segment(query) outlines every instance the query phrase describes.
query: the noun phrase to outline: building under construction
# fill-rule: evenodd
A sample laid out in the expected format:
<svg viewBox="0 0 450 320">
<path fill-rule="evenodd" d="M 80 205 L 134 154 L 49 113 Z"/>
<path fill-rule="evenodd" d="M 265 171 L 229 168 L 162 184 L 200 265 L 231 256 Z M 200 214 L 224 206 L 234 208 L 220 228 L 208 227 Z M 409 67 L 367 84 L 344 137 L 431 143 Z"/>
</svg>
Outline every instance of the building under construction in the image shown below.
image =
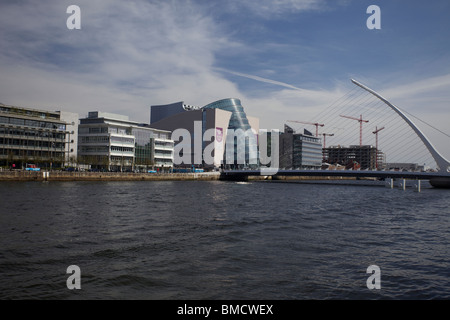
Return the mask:
<svg viewBox="0 0 450 320">
<path fill-rule="evenodd" d="M 383 162 L 384 157 L 383 153 L 377 150 L 377 148 L 371 145 L 365 145 L 359 146 L 353 145 L 348 147 L 337 146 L 333 146 L 323 149 L 323 154 L 324 162 L 334 165 L 340 165 L 345 166 L 346 169 L 363 169 L 375 170 L 381 166 Z"/>
</svg>

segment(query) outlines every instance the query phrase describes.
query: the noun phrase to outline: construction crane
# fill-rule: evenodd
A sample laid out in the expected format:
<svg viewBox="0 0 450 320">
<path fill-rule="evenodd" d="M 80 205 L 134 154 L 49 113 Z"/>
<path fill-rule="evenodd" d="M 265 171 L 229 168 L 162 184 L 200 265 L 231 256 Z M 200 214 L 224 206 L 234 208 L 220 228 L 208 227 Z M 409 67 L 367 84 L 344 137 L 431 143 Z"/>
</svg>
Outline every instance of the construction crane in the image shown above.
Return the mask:
<svg viewBox="0 0 450 320">
<path fill-rule="evenodd" d="M 321 136 L 322 134 L 324 138 L 323 141 L 323 145 L 324 145 L 323 147 L 325 150 L 326 146 L 326 136 L 334 136 L 334 134 L 332 134 L 322 133 Z"/>
<path fill-rule="evenodd" d="M 379 129 L 376 127 L 375 131 L 373 131 L 373 134 L 377 135 L 376 136 L 376 150 L 377 154 L 376 161 L 376 167 L 378 170 L 378 153 L 379 155 L 378 146 L 378 133 L 382 130 L 386 128 L 384 127 L 383 127 Z"/>
<path fill-rule="evenodd" d="M 378 151 L 378 133 L 382 130 L 386 128 L 384 127 L 383 127 L 379 129 L 376 127 L 375 131 L 373 131 L 373 134 L 377 135 L 376 136 L 376 147 Z"/>
<path fill-rule="evenodd" d="M 319 134 L 318 133 L 318 128 L 319 126 L 323 127 L 325 125 L 323 124 L 318 123 L 306 122 L 300 121 L 290 120 L 286 120 L 289 122 L 293 122 L 297 123 L 308 124 L 316 126 L 316 136 L 317 138 Z"/>
<path fill-rule="evenodd" d="M 368 123 L 370 121 L 368 120 L 363 120 L 362 115 L 360 115 L 360 118 L 350 117 L 352 116 L 339 115 L 342 117 L 350 119 L 359 121 L 360 125 L 360 146 L 362 146 L 362 128 L 363 122 L 364 122 Z"/>
</svg>

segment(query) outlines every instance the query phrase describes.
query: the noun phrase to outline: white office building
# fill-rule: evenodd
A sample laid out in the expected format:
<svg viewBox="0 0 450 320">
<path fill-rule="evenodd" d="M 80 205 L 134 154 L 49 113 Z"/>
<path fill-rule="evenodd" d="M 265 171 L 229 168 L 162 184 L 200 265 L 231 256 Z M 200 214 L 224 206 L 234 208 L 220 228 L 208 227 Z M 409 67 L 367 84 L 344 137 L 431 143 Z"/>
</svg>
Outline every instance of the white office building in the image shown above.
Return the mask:
<svg viewBox="0 0 450 320">
<path fill-rule="evenodd" d="M 171 131 L 152 129 L 148 125 L 130 121 L 128 116 L 95 111 L 89 113 L 87 118 L 81 119 L 78 130 L 78 150 L 79 160 L 81 163 L 88 164 L 94 169 L 110 171 L 143 171 L 151 169 L 162 171 L 169 171 L 173 166 L 173 155 L 174 143 L 171 139 Z"/>
</svg>

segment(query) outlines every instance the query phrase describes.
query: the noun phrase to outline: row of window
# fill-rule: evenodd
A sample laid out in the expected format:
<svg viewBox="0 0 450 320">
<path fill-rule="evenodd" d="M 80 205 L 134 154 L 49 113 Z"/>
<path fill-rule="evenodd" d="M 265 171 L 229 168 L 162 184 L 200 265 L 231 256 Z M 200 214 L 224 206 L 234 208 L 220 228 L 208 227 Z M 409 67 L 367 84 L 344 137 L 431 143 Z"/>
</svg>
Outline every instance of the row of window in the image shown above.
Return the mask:
<svg viewBox="0 0 450 320">
<path fill-rule="evenodd" d="M 111 136 L 111 143 L 125 143 L 134 144 L 135 142 L 136 141 L 132 138 L 123 137 Z"/>
<path fill-rule="evenodd" d="M 64 140 L 66 136 L 64 133 L 61 133 L 50 131 L 33 130 L 14 128 L 10 128 L 0 127 L 0 135 L 9 135 L 25 137 L 30 137 L 34 138 L 36 137 L 47 138 Z"/>
<path fill-rule="evenodd" d="M 81 153 L 108 153 L 109 151 L 114 152 L 129 152 L 134 153 L 135 149 L 130 147 L 125 147 L 113 146 L 112 145 L 110 149 L 108 146 L 80 146 L 79 149 Z M 151 154 L 151 149 L 146 149 L 138 148 L 140 149 L 136 149 L 136 157 L 137 156 L 141 157 L 146 156 L 150 156 Z M 156 154 L 156 155 L 161 156 L 170 156 L 173 154 L 172 151 L 167 150 L 169 151 L 161 151 Z M 1 145 L 1 141 L 0 139 L 0 143 Z"/>
<path fill-rule="evenodd" d="M 111 146 L 111 151 L 114 152 L 134 152 L 134 148 L 128 147 Z"/>
<path fill-rule="evenodd" d="M 65 124 L 42 121 L 24 119 L 7 117 L 0 116 L 0 124 L 6 124 L 24 126 L 47 129 L 53 129 L 61 131 L 65 131 L 66 130 L 66 126 Z"/>
<path fill-rule="evenodd" d="M 174 143 L 172 142 L 165 142 L 157 141 L 156 139 L 155 144 L 155 148 L 158 147 L 170 148 L 174 146 Z"/>
<path fill-rule="evenodd" d="M 81 136 L 78 140 L 82 143 L 108 143 L 109 141 L 109 136 Z"/>
<path fill-rule="evenodd" d="M 308 142 L 318 143 L 321 144 L 321 139 L 319 138 L 309 136 L 299 135 L 294 135 L 294 140 L 298 140 Z"/>
<path fill-rule="evenodd" d="M 173 152 L 169 150 L 165 151 L 160 151 L 158 150 L 155 154 L 155 156 L 170 156 L 174 153 Z"/>
<path fill-rule="evenodd" d="M 79 149 L 81 153 L 108 153 L 109 151 L 109 147 L 105 146 L 80 146 Z"/>
<path fill-rule="evenodd" d="M 108 128 L 106 127 L 82 127 L 80 126 L 78 130 L 79 133 L 82 134 L 95 134 L 104 133 L 108 133 Z"/>
<path fill-rule="evenodd" d="M 108 142 L 115 143 L 123 143 L 134 144 L 134 139 L 130 138 L 113 136 L 109 137 L 110 136 L 81 136 L 79 141 L 82 143 L 110 143 Z"/>
<path fill-rule="evenodd" d="M 47 158 L 60 159 L 64 157 L 64 152 L 47 151 L 39 150 L 31 150 L 9 149 L 4 149 L 0 148 L 0 156 L 6 156 L 10 157 L 12 156 L 25 158 L 26 157 L 33 158 L 31 157 L 38 158 Z"/>
<path fill-rule="evenodd" d="M 21 108 L 13 107 L 0 106 L 0 112 L 2 112 L 12 114 L 18 114 L 27 116 L 32 117 L 38 117 L 44 119 L 48 118 L 49 119 L 53 119 L 57 120 L 59 119 L 59 115 L 54 114 L 46 112 L 41 112 L 37 110 L 29 110 Z"/>
<path fill-rule="evenodd" d="M 16 139 L 12 139 L 0 137 L 0 147 L 7 148 L 10 146 L 22 146 L 26 147 L 45 148 L 61 149 L 65 147 L 65 143 L 63 142 L 57 142 L 34 140 Z"/>
<path fill-rule="evenodd" d="M 131 130 L 130 128 L 114 127 L 108 127 L 108 131 L 109 133 L 125 135 L 132 135 Z"/>
<path fill-rule="evenodd" d="M 111 162 L 119 163 L 126 162 L 131 163 L 133 162 L 133 158 L 131 157 L 125 157 L 111 156 Z"/>
<path fill-rule="evenodd" d="M 300 145 L 294 144 L 293 150 L 296 151 L 300 151 L 307 152 L 318 153 L 322 154 L 323 151 L 321 147 L 320 146 L 316 147 L 314 146 Z"/>
<path fill-rule="evenodd" d="M 158 161 L 156 161 L 156 165 L 160 166 L 161 165 L 169 166 L 173 165 L 173 161 L 170 159 L 158 159 Z"/>
<path fill-rule="evenodd" d="M 170 134 L 168 133 L 155 132 L 154 134 L 154 138 L 160 139 L 164 139 L 166 140 L 170 139 Z"/>
</svg>

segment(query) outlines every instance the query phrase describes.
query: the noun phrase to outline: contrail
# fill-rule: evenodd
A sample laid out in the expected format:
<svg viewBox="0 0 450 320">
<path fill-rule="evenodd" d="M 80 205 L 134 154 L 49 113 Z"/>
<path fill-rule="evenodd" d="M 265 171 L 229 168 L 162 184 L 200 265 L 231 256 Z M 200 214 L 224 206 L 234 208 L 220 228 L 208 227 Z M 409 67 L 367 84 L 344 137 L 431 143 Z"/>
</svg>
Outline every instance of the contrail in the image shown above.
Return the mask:
<svg viewBox="0 0 450 320">
<path fill-rule="evenodd" d="M 303 91 L 303 89 L 293 86 L 289 84 L 269 79 L 243 73 L 228 70 L 220 68 L 213 68 L 216 70 L 247 78 L 258 81 L 272 84 L 277 85 L 296 90 L 301 91 Z"/>
</svg>

